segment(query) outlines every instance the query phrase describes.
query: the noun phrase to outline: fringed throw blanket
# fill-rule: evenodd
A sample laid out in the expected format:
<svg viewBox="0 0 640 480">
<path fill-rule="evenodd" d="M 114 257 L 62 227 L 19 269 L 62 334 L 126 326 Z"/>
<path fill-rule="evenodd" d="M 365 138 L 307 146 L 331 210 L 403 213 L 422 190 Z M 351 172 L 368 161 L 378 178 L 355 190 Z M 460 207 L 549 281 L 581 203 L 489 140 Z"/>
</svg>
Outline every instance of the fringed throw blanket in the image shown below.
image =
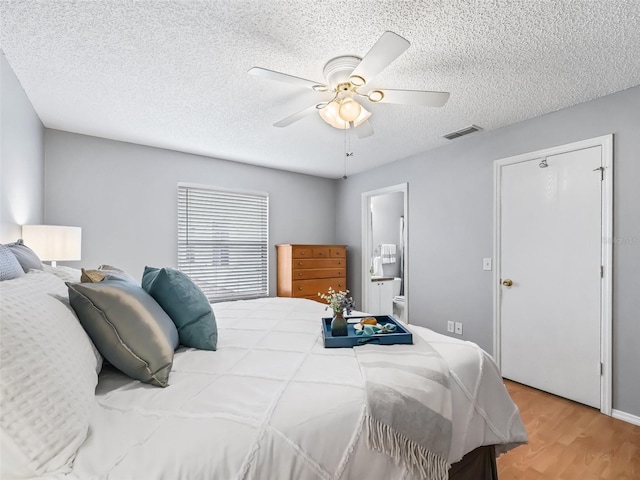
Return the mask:
<svg viewBox="0 0 640 480">
<path fill-rule="evenodd" d="M 449 370 L 441 356 L 424 340 L 414 333 L 412 345 L 367 345 L 354 348 L 365 382 L 366 407 L 364 427 L 369 448 L 389 455 L 397 462 L 401 462 L 416 475 L 429 480 L 448 480 L 448 462 L 452 431 L 452 398 L 449 386 Z"/>
</svg>

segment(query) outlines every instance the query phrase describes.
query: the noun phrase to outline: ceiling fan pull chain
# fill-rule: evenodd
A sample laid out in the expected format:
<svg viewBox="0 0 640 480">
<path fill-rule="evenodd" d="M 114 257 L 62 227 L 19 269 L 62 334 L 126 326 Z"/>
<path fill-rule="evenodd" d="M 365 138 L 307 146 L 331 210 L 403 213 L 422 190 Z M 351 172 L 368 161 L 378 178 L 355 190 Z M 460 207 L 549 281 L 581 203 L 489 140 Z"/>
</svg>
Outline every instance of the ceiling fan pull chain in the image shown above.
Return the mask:
<svg viewBox="0 0 640 480">
<path fill-rule="evenodd" d="M 344 129 L 344 156 L 343 160 L 344 164 L 344 171 L 343 180 L 347 180 L 347 159 L 349 155 L 348 151 L 347 150 L 347 141 L 348 129 Z"/>
</svg>

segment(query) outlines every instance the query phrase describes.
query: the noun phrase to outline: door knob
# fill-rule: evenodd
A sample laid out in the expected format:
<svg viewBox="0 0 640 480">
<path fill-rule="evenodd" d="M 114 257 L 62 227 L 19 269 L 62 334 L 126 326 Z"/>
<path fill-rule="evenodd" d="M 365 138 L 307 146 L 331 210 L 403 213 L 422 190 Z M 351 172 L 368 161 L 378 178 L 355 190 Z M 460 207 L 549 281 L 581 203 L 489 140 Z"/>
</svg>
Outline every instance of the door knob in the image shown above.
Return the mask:
<svg viewBox="0 0 640 480">
<path fill-rule="evenodd" d="M 510 279 L 506 279 L 501 283 L 505 286 L 509 287 L 513 285 L 513 281 Z"/>
</svg>

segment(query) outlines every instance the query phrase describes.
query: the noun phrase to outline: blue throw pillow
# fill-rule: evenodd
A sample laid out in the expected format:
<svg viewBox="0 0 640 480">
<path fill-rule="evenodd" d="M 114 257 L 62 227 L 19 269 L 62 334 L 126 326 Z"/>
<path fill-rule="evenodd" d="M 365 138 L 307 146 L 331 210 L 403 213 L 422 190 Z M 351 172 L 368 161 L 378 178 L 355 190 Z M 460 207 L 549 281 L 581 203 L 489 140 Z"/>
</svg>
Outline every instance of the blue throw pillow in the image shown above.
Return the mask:
<svg viewBox="0 0 640 480">
<path fill-rule="evenodd" d="M 202 291 L 187 275 L 180 271 L 172 268 L 159 268 L 145 267 L 142 279 L 142 288 L 153 297 L 169 316 L 175 324 L 178 331 L 180 343 L 185 346 L 205 350 L 216 350 L 217 342 L 217 326 L 214 313 L 208 300 Z"/>
</svg>

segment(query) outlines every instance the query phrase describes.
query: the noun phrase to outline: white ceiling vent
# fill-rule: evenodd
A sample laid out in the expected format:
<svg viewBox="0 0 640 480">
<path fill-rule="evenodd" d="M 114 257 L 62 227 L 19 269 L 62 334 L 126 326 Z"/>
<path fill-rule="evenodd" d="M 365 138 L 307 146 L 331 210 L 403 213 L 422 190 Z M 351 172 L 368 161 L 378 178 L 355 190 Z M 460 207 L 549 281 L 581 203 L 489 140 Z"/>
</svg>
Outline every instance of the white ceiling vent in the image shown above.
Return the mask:
<svg viewBox="0 0 640 480">
<path fill-rule="evenodd" d="M 469 126 L 464 128 L 457 131 L 453 132 L 443 135 L 443 137 L 448 139 L 450 140 L 482 130 L 482 128 L 475 125 L 471 125 Z"/>
</svg>

